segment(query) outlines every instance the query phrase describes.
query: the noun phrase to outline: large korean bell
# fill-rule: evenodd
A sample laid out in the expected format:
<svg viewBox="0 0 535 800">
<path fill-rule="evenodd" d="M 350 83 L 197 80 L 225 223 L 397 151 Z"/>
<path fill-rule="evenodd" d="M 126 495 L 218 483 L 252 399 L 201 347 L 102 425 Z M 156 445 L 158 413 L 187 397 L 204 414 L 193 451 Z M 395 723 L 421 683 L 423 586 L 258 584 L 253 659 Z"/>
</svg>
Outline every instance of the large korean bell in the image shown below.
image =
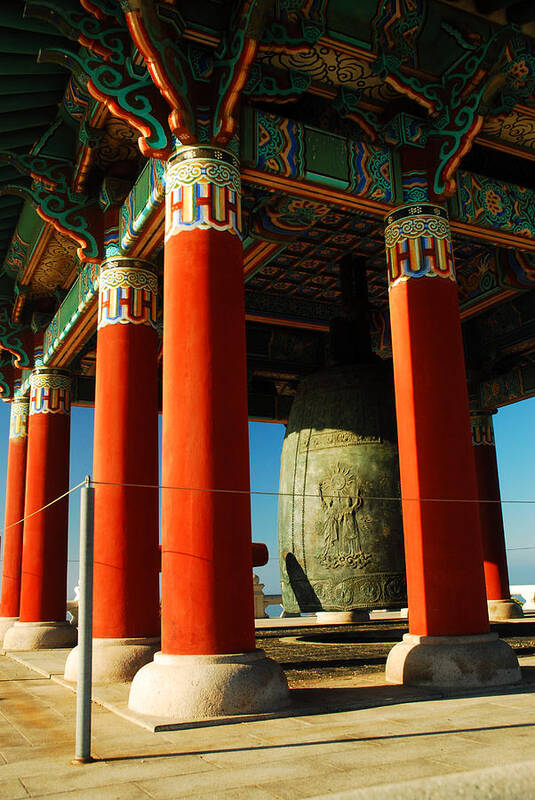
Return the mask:
<svg viewBox="0 0 535 800">
<path fill-rule="evenodd" d="M 288 613 L 363 610 L 405 607 L 406 595 L 399 471 L 392 366 L 373 354 L 370 341 L 365 270 L 354 261 L 346 261 L 340 266 L 345 315 L 331 324 L 331 365 L 301 382 L 291 410 L 282 451 L 278 527 L 283 607 Z"/>
</svg>

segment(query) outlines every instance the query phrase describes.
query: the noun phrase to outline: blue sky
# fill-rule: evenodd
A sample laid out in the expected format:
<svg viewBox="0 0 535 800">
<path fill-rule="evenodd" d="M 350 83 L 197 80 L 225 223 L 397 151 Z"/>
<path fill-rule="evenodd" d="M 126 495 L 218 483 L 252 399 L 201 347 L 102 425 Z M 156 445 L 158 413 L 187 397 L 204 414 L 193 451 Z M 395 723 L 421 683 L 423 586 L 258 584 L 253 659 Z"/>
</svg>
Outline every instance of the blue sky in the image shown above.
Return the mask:
<svg viewBox="0 0 535 800">
<path fill-rule="evenodd" d="M 504 501 L 524 501 L 519 503 L 504 502 L 503 508 L 511 584 L 535 583 L 535 397 L 522 402 L 502 408 L 494 418 L 495 431 L 502 497 Z M 279 593 L 277 539 L 277 498 L 272 495 L 253 494 L 257 492 L 277 493 L 278 487 L 281 449 L 285 430 L 283 424 L 249 423 L 250 436 L 253 540 L 267 543 L 271 561 L 264 567 L 256 570 L 268 593 Z M 72 411 L 71 456 L 71 486 L 81 482 L 92 470 L 93 409 L 75 407 Z M 71 495 L 70 512 L 69 560 L 69 598 L 76 582 L 78 570 L 78 548 L 79 492 Z M 9 404 L 0 402 L 0 518 L 3 522 L 9 419 Z"/>
</svg>

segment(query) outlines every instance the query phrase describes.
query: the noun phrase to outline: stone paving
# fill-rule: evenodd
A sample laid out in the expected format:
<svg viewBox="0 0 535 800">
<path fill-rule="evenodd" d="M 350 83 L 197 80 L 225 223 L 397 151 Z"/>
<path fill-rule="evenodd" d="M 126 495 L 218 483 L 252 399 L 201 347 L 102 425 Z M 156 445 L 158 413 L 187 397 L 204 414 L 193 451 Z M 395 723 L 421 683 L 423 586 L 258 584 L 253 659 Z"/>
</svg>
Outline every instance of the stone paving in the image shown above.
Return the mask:
<svg viewBox="0 0 535 800">
<path fill-rule="evenodd" d="M 401 798 L 477 797 L 492 800 L 530 798 L 535 776 L 535 763 L 528 763 L 535 741 L 535 698 L 531 673 L 535 671 L 535 657 L 522 657 L 526 681 L 519 688 L 451 697 L 384 684 L 383 672 L 321 681 L 293 689 L 293 715 L 217 725 L 200 724 L 172 731 L 151 732 L 93 703 L 93 765 L 71 766 L 74 747 L 75 696 L 70 689 L 45 676 L 54 662 L 58 670 L 65 654 L 55 652 L 53 663 L 45 653 L 0 656 L 0 799 L 9 800 L 28 797 L 108 799 L 152 798 L 159 800 L 182 798 L 279 798 L 283 800 L 312 797 Z M 32 670 L 20 662 L 32 663 Z"/>
</svg>

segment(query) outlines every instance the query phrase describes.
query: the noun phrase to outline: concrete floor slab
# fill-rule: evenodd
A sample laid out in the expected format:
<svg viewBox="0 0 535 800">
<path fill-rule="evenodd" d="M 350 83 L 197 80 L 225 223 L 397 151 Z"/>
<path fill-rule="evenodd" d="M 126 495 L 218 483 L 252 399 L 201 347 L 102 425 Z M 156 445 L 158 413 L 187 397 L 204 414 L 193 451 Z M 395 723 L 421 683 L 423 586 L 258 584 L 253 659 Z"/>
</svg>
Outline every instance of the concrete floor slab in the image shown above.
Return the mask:
<svg viewBox="0 0 535 800">
<path fill-rule="evenodd" d="M 319 778 L 336 771 L 328 765 L 297 760 L 272 763 L 259 759 L 256 766 L 212 770 L 208 773 L 201 773 L 163 778 L 153 782 L 137 781 L 135 782 L 156 800 L 174 800 L 178 797 L 188 797 L 203 792 L 211 792 L 217 797 L 220 790 L 241 789 L 252 786 L 263 786 L 269 782 L 298 780 L 303 784 L 310 785 Z"/>
<path fill-rule="evenodd" d="M 347 791 L 334 793 L 329 795 L 330 800 L 404 800 L 448 800 L 453 797 L 462 800 L 515 800 L 533 797 L 533 786 L 535 782 L 535 762 L 526 762 L 515 766 L 514 771 L 506 766 L 501 766 L 469 772 L 436 776 L 412 781 L 391 783 L 364 789 L 360 787 Z M 325 796 L 317 793 L 312 800 L 319 800 Z"/>
<path fill-rule="evenodd" d="M 486 770 L 506 759 L 511 777 L 526 767 L 522 761 L 532 749 L 535 721 L 535 685 L 528 682 L 518 689 L 457 696 L 445 696 L 381 684 L 381 673 L 375 673 L 373 680 L 363 684 L 360 673 L 352 686 L 347 678 L 297 692 L 300 699 L 288 716 L 256 718 L 245 721 L 228 718 L 225 725 L 182 724 L 181 729 L 155 733 L 100 705 L 93 704 L 93 754 L 100 760 L 87 766 L 73 766 L 75 693 L 61 682 L 57 652 L 53 662 L 45 652 L 39 673 L 28 669 L 24 654 L 16 654 L 24 663 L 0 655 L 0 797 L 10 800 L 25 796 L 93 800 L 150 797 L 156 800 L 184 798 L 273 798 L 346 797 L 395 799 L 409 797 L 427 799 L 425 786 L 438 787 L 430 797 L 481 797 L 477 794 L 459 794 L 464 778 L 470 783 L 474 766 Z M 112 687 L 105 701 L 111 706 L 119 704 L 129 686 Z M 532 796 L 527 792 L 502 796 L 508 800 Z M 32 667 L 39 666 L 41 653 L 32 655 Z"/>
<path fill-rule="evenodd" d="M 273 800 L 274 795 L 265 789 L 258 786 L 249 785 L 243 789 L 236 789 L 222 790 L 217 792 L 217 796 L 218 800 Z M 195 793 L 195 800 L 214 800 L 214 796 L 213 792 L 205 793 Z"/>
<path fill-rule="evenodd" d="M 27 798 L 29 795 L 25 788 L 18 778 L 13 778 L 5 780 L 0 780 L 0 797 L 12 800 L 17 800 L 20 798 Z"/>
<path fill-rule="evenodd" d="M 47 800 L 139 800 L 137 799 L 147 800 L 148 796 L 147 793 L 133 783 L 128 784 L 114 785 L 107 785 L 99 787 L 79 790 L 49 793 L 45 795 L 33 795 L 33 797 L 41 797 Z"/>
</svg>

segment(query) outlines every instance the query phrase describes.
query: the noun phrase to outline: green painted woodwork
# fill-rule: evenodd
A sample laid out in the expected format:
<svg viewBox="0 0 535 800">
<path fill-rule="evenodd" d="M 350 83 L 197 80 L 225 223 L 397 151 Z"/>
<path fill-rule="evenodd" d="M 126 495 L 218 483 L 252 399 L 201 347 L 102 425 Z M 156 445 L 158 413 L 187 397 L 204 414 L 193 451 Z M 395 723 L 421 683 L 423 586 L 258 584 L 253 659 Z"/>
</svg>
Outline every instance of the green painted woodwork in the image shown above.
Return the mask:
<svg viewBox="0 0 535 800">
<path fill-rule="evenodd" d="M 330 134 L 324 131 L 307 128 L 305 130 L 305 140 L 306 178 L 321 183 L 325 183 L 334 187 L 347 188 L 348 184 L 348 156 L 347 143 L 344 138 Z"/>
<path fill-rule="evenodd" d="M 43 221 L 30 203 L 25 203 L 19 218 L 17 229 L 22 239 L 30 244 L 36 240 L 37 236 L 42 229 L 43 225 Z"/>
<path fill-rule="evenodd" d="M 385 148 L 349 139 L 262 111 L 243 110 L 241 132 L 243 144 L 241 155 L 243 162 L 260 170 L 298 179 L 302 178 L 359 196 L 389 203 L 394 202 L 393 175 L 393 161 L 390 153 Z"/>
<path fill-rule="evenodd" d="M 30 377 L 32 370 L 30 369 L 22 369 L 20 372 L 20 385 L 13 393 L 13 397 L 23 397 L 28 395 L 30 388 Z"/>
<path fill-rule="evenodd" d="M 0 206 L 0 220 L 3 220 L 9 218 L 17 220 L 19 215 L 18 211 L 15 213 L 12 209 L 10 205 L 6 207 Z"/>
<path fill-rule="evenodd" d="M 409 146 L 432 159 L 444 132 L 456 146 L 440 158 L 456 153 L 465 135 L 451 113 L 467 105 L 446 102 L 461 86 L 471 103 L 471 81 L 479 52 L 497 28 L 486 20 L 435 0 L 277 0 L 264 4 L 275 11 L 265 30 L 264 47 L 250 71 L 244 95 L 256 108 L 244 108 L 240 134 L 243 165 L 290 182 L 283 202 L 279 191 L 260 197 L 253 213 L 255 190 L 249 183 L 244 201 L 245 220 L 253 226 L 256 214 L 264 213 L 264 227 L 248 229 L 252 236 L 285 237 L 285 245 L 272 253 L 273 264 L 258 265 L 259 276 L 290 251 L 287 242 L 307 252 L 308 268 L 318 281 L 334 250 L 320 246 L 321 222 L 328 208 L 328 189 L 379 203 L 374 218 L 362 212 L 353 232 L 376 260 L 381 210 L 402 200 L 400 158 Z M 121 130 L 131 149 L 137 137 L 132 128 L 146 123 L 152 134 L 149 144 L 167 144 L 168 111 L 131 45 L 124 21 L 124 9 L 137 5 L 107 0 L 92 0 L 98 8 L 108 10 L 110 18 L 99 22 L 75 0 L 34 0 L 29 4 L 60 20 L 64 35 L 46 21 L 22 16 L 22 3 L 5 2 L 0 10 L 0 149 L 23 154 L 30 152 L 72 160 L 87 154 L 80 143 L 96 148 L 85 188 L 93 199 L 113 160 L 105 150 L 109 126 Z M 165 37 L 155 40 L 168 51 L 161 57 L 170 67 L 177 58 L 184 80 L 177 85 L 195 110 L 198 138 L 209 137 L 223 125 L 226 91 L 232 100 L 233 74 L 238 74 L 249 24 L 258 25 L 254 14 L 234 19 L 231 13 L 247 5 L 216 0 L 184 0 L 158 10 Z M 452 217 L 489 231 L 516 236 L 519 244 L 534 239 L 534 192 L 462 172 L 460 187 L 452 207 Z M 465 273 L 458 278 L 464 310 L 477 308 L 480 301 L 496 302 L 505 289 L 527 289 L 532 262 L 523 256 L 505 267 L 487 262 L 488 253 L 475 252 L 473 260 L 461 259 Z M 121 242 L 125 252 L 139 240 L 156 213 L 161 213 L 163 180 L 160 162 L 151 161 L 141 170 L 122 211 Z M 13 278 L 27 262 L 43 231 L 42 220 L 32 211 L 38 233 L 12 238 L 22 204 L 19 197 L 0 197 L 0 262 Z M 120 124 L 110 115 L 100 138 L 84 135 L 102 109 L 80 89 L 61 103 L 69 72 L 73 68 L 85 87 L 84 69 L 90 73 L 99 91 L 115 104 Z M 515 46 L 525 40 L 512 37 L 512 52 L 526 57 L 527 79 L 520 73 L 521 59 L 513 60 L 497 103 L 507 108 L 515 97 L 533 105 L 530 52 Z M 80 319 L 82 273 L 59 309 L 49 333 L 57 352 L 72 325 Z M 389 75 L 399 74 L 407 87 L 411 79 L 433 105 L 432 114 L 415 106 L 414 97 L 379 80 L 371 62 L 374 44 L 386 57 Z M 297 310 L 289 269 L 285 294 L 276 297 L 254 290 L 263 313 L 308 316 Z M 219 47 L 190 40 L 192 30 L 224 37 Z M 322 202 L 299 197 L 300 184 L 322 186 Z M 40 48 L 56 51 L 63 65 L 35 61 Z M 87 211 L 86 198 L 65 196 L 72 212 Z M 0 166 L 0 188 L 15 178 L 12 166 Z M 375 17 L 383 19 L 394 47 L 371 24 Z M 382 305 L 387 293 L 379 278 L 372 295 Z M 337 230 L 339 247 L 351 246 L 349 231 Z M 334 304 L 322 302 L 318 319 L 328 320 Z M 80 46 L 80 37 L 89 38 L 93 53 Z M 516 95 L 510 91 L 515 73 L 521 85 Z M 346 45 L 368 50 L 368 60 Z M 433 94 L 437 86 L 446 93 L 437 102 Z M 293 240 L 298 222 L 305 236 Z M 98 50 L 108 46 L 107 65 Z M 276 56 L 266 51 L 269 43 L 278 47 Z M 521 132 L 514 146 L 521 146 L 527 134 Z M 498 145 L 506 139 L 498 130 L 494 138 Z M 330 208 L 333 218 L 347 213 Z M 112 42 L 112 30 L 119 31 L 118 41 Z M 317 108 L 311 91 L 320 93 Z M 482 111 L 490 97 L 482 97 Z M 441 81 L 446 72 L 452 81 Z M 61 119 L 55 121 L 59 104 Z"/>
<path fill-rule="evenodd" d="M 34 74 L 40 76 L 51 74 L 56 75 L 61 72 L 61 68 L 54 64 L 37 63 L 34 56 L 25 56 L 14 54 L 10 54 L 0 53 L 0 76 L 7 76 L 24 74 L 29 75 Z"/>
<path fill-rule="evenodd" d="M 37 244 L 44 231 L 45 223 L 37 214 L 31 203 L 26 202 L 23 206 L 14 235 L 10 243 L 3 265 L 3 272 L 13 277 L 21 278 Z"/>
<path fill-rule="evenodd" d="M 11 198 L 5 197 L 0 197 L 0 209 L 5 209 L 11 207 L 12 203 L 12 202 Z M 13 170 L 13 175 L 17 176 L 17 174 L 16 170 Z"/>
<path fill-rule="evenodd" d="M 0 348 L 13 356 L 13 362 L 18 368 L 30 365 L 30 353 L 28 345 L 29 344 L 27 334 L 29 329 L 26 325 L 11 321 L 10 311 L 7 305 L 0 306 Z"/>
<path fill-rule="evenodd" d="M 37 55 L 41 47 L 59 46 L 65 41 L 52 26 L 44 22 L 33 20 L 23 16 L 23 3 L 6 1 L 0 5 L 0 150 L 10 150 L 27 153 L 56 115 L 66 84 L 66 77 L 57 65 L 37 64 Z M 16 217 L 21 208 L 20 198 L 10 197 L 1 199 L 2 208 L 10 208 Z M 7 236 L 3 236 L 4 231 L 0 230 L 0 262 L 3 261 L 11 241 L 10 231 L 5 229 Z M 0 168 L 0 189 L 15 178 L 12 167 Z M 17 249 L 12 255 L 17 262 L 21 254 Z M 26 221 L 21 217 L 18 230 L 26 225 Z M 17 223 L 14 218 L 11 230 L 12 234 Z M 62 148 L 64 154 L 67 146 L 64 141 Z M 40 219 L 38 225 L 42 228 L 43 224 Z"/>
<path fill-rule="evenodd" d="M 30 103 L 33 109 L 41 109 L 46 106 L 52 106 L 57 99 L 57 92 L 51 91 L 49 92 L 26 93 L 20 94 L 21 93 L 3 96 L 1 102 L 1 109 L 2 115 L 8 113 L 26 111 Z M 21 116 L 17 115 L 17 121 Z"/>
<path fill-rule="evenodd" d="M 36 143 L 33 149 L 33 153 L 59 159 L 73 161 L 76 155 L 77 141 L 70 126 L 63 118 L 59 117 L 52 125 L 48 127 Z"/>
<path fill-rule="evenodd" d="M 21 15 L 20 3 L 11 1 L 3 4 L 0 10 L 0 24 L 2 28 L 8 29 L 12 29 L 12 35 L 16 35 L 15 31 L 27 33 L 44 34 L 48 37 L 57 36 L 57 32 L 48 23 Z M 35 50 L 35 43 L 40 41 L 40 36 L 33 37 Z"/>
<path fill-rule="evenodd" d="M 43 346 L 43 363 L 48 363 L 53 354 L 59 349 L 65 338 L 76 324 L 98 292 L 98 266 L 94 264 L 86 264 L 82 268 L 78 277 L 73 284 L 45 332 Z"/>
<path fill-rule="evenodd" d="M 18 171 L 10 165 L 6 166 L 0 165 L 0 183 L 8 182 L 18 176 Z M 9 202 L 6 198 L 2 198 L 3 202 L 0 203 L 0 207 L 4 206 L 11 205 L 10 200 Z"/>
<path fill-rule="evenodd" d="M 455 216 L 460 220 L 498 231 L 515 234 L 531 239 L 535 239 L 535 191 L 482 176 L 460 171 L 458 175 L 458 184 L 455 207 Z"/>
<path fill-rule="evenodd" d="M 18 130 L 5 133 L 0 133 L 0 150 L 16 150 L 26 152 L 31 148 L 42 131 L 42 126 L 35 126 L 25 130 Z"/>
<path fill-rule="evenodd" d="M 0 52 L 4 52 L 8 51 L 12 53 L 24 55 L 29 54 L 36 55 L 36 37 L 33 33 L 18 31 L 15 33 L 11 30 L 9 30 L 0 25 Z M 50 36 L 41 33 L 38 38 L 41 47 L 52 47 L 58 44 L 58 36 Z"/>
<path fill-rule="evenodd" d="M 65 83 L 65 78 L 64 73 L 54 75 L 13 75 L 0 77 L 0 95 L 2 98 L 2 109 L 4 106 L 4 101 L 11 95 L 19 95 L 54 92 L 54 98 L 57 98 L 59 93 L 63 91 Z"/>
<path fill-rule="evenodd" d="M 164 187 L 165 183 L 164 170 L 164 163 L 156 159 L 150 159 L 142 171 L 124 202 L 121 209 L 119 232 L 119 240 L 122 253 L 128 253 L 136 242 L 143 234 L 145 228 L 164 201 Z"/>
<path fill-rule="evenodd" d="M 38 110 L 29 110 L 19 111 L 16 116 L 8 113 L 0 115 L 0 133 L 5 133 L 15 131 L 23 131 L 26 129 L 37 129 L 45 120 L 51 121 L 54 115 L 50 109 L 45 110 L 40 109 Z"/>
<path fill-rule="evenodd" d="M 349 37 L 359 39 L 363 42 L 370 43 L 371 35 L 370 20 L 374 17 L 377 10 L 377 0 L 359 0 L 355 2 L 351 0 L 330 0 L 327 7 L 327 24 L 330 35 L 336 35 L 340 34 Z"/>
<path fill-rule="evenodd" d="M 535 396 L 535 363 L 530 363 L 511 366 L 508 370 L 480 383 L 480 406 L 486 408 L 497 408 Z"/>
<path fill-rule="evenodd" d="M 266 44 L 284 48 L 289 50 L 315 44 L 321 37 L 327 33 L 326 22 L 326 9 L 328 5 L 328 0 L 308 0 L 308 2 L 294 2 L 286 0 L 279 0 L 274 5 L 274 14 L 268 21 L 263 34 L 263 40 Z"/>
</svg>

